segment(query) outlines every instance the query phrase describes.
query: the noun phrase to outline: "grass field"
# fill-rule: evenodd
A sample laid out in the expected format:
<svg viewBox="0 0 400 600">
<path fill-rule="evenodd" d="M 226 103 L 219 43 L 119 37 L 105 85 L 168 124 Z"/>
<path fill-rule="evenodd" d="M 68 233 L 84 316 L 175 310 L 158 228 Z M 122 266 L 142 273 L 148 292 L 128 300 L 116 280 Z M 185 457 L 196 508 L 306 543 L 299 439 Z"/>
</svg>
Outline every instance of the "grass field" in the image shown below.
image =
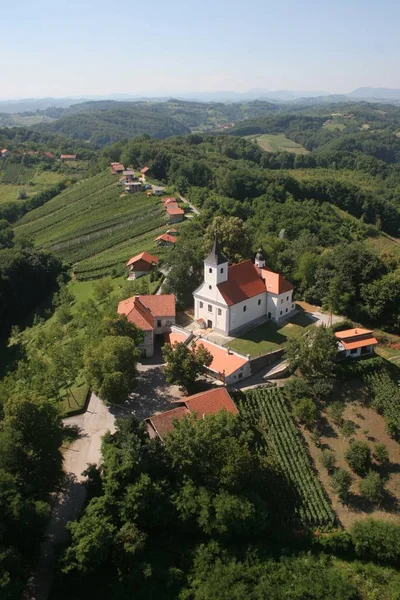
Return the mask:
<svg viewBox="0 0 400 600">
<path fill-rule="evenodd" d="M 264 150 L 270 152 L 281 152 L 285 151 L 290 152 L 297 154 L 308 154 L 308 151 L 304 147 L 297 143 L 289 139 L 283 134 L 263 134 L 258 136 L 245 136 L 249 139 L 255 139 L 257 144 Z"/>
<path fill-rule="evenodd" d="M 323 128 L 329 130 L 338 130 L 343 131 L 341 130 L 345 129 L 345 125 L 341 123 L 332 122 L 328 123 L 324 123 Z"/>
<path fill-rule="evenodd" d="M 23 126 L 27 127 L 38 124 L 43 123 L 49 123 L 54 121 L 56 119 L 42 115 L 23 116 L 18 114 L 13 114 L 12 116 L 13 126 Z"/>
<path fill-rule="evenodd" d="M 65 174 L 48 171 L 36 171 L 32 169 L 21 169 L 19 165 L 12 165 L 18 169 L 4 170 L 0 170 L 0 203 L 18 201 L 18 196 L 22 188 L 26 194 L 27 199 L 45 190 L 65 178 Z"/>
<path fill-rule="evenodd" d="M 257 327 L 242 334 L 226 345 L 233 349 L 244 354 L 249 354 L 253 358 L 266 353 L 272 352 L 281 348 L 286 344 L 288 339 L 305 332 L 306 328 L 312 325 L 311 321 L 303 312 L 295 315 L 289 320 L 279 324 L 272 321 L 268 321 Z"/>
<path fill-rule="evenodd" d="M 154 238 L 167 229 L 167 217 L 160 199 L 143 193 L 133 194 L 123 194 L 116 178 L 106 171 L 72 186 L 39 208 L 28 213 L 16 223 L 15 230 L 16 236 L 25 235 L 32 237 L 36 246 L 50 250 L 72 265 L 78 279 L 98 278 L 110 274 L 121 273 L 127 260 L 132 256 L 144 250 L 154 252 L 159 259 L 166 254 L 167 250 L 155 246 Z"/>
</svg>

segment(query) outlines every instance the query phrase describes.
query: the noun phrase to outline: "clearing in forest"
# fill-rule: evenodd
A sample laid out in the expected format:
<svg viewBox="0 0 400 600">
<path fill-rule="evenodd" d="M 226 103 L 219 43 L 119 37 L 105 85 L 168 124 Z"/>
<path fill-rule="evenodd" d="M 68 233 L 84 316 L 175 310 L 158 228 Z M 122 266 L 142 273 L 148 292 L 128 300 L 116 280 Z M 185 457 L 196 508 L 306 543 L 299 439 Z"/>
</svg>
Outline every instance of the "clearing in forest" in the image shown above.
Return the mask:
<svg viewBox="0 0 400 600">
<path fill-rule="evenodd" d="M 283 134 L 263 134 L 255 138 L 258 145 L 264 150 L 270 152 L 281 152 L 285 151 L 290 152 L 297 154 L 308 154 L 308 151 L 301 145 L 289 139 Z"/>
</svg>

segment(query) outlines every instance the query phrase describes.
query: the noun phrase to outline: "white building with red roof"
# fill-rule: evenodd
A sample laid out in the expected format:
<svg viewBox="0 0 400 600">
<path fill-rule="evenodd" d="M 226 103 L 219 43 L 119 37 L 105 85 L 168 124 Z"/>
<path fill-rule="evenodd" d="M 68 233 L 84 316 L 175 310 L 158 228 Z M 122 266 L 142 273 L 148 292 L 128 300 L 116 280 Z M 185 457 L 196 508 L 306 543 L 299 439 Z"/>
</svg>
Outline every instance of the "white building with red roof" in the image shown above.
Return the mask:
<svg viewBox="0 0 400 600">
<path fill-rule="evenodd" d="M 348 357 L 355 358 L 362 356 L 371 354 L 378 343 L 371 330 L 360 328 L 355 328 L 336 332 L 335 334 L 338 344 L 339 356 L 346 358 Z"/>
<path fill-rule="evenodd" d="M 286 318 L 296 309 L 293 300 L 293 285 L 279 274 L 271 271 L 265 267 L 265 262 L 260 249 L 257 254 L 254 263 L 250 260 L 229 266 L 228 261 L 221 251 L 216 238 L 211 252 L 204 262 L 204 283 L 193 292 L 195 320 L 203 322 L 206 327 L 229 336 L 245 326 L 265 316 L 269 319 L 276 321 Z"/>
<path fill-rule="evenodd" d="M 128 321 L 134 324 L 144 331 L 144 339 L 142 344 L 138 347 L 144 357 L 152 357 L 154 354 L 154 344 L 156 335 L 163 335 L 171 330 L 171 326 L 175 324 L 176 309 L 175 302 L 175 296 L 172 294 L 161 295 L 136 295 L 120 302 L 116 313 L 126 315 Z"/>
<path fill-rule="evenodd" d="M 194 414 L 197 418 L 201 419 L 211 414 L 215 414 L 222 410 L 237 415 L 238 411 L 228 392 L 225 388 L 216 388 L 197 394 L 188 397 L 177 406 L 170 410 L 152 415 L 146 419 L 146 426 L 148 434 L 152 438 L 158 438 L 161 440 L 172 430 L 176 422 L 181 420 L 191 414 Z"/>
<path fill-rule="evenodd" d="M 154 265 L 158 264 L 158 258 L 145 251 L 133 257 L 125 264 L 128 269 L 128 280 L 134 280 L 141 276 L 146 275 L 150 273 Z"/>
</svg>

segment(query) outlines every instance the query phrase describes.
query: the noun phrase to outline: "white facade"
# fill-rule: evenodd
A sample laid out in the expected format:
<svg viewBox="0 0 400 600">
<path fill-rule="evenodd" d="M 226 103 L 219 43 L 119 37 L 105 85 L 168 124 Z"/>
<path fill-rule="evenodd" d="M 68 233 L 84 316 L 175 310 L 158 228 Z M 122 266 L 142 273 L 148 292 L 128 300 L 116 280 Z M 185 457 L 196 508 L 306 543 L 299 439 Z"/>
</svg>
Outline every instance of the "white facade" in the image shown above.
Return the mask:
<svg viewBox="0 0 400 600">
<path fill-rule="evenodd" d="M 295 309 L 295 304 L 292 299 L 293 290 L 288 291 L 279 295 L 267 293 L 267 308 L 266 313 L 269 319 L 277 321 L 286 317 Z"/>
<path fill-rule="evenodd" d="M 265 293 L 258 295 L 236 304 L 230 307 L 229 312 L 229 331 L 231 332 L 240 328 L 257 319 L 261 318 L 266 314 L 267 302 L 267 293 Z"/>
</svg>

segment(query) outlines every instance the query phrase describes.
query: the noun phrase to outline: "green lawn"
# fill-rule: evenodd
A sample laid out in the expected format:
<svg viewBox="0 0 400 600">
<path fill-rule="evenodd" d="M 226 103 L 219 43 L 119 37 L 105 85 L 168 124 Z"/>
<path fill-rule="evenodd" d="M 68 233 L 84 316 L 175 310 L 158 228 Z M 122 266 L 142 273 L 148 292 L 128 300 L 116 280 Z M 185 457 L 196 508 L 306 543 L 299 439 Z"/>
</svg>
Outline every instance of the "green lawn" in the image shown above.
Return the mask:
<svg viewBox="0 0 400 600">
<path fill-rule="evenodd" d="M 9 183 L 0 183 L 0 204 L 8 202 L 19 201 L 18 198 L 19 193 L 23 188 L 28 198 L 29 198 L 43 191 L 59 182 L 65 178 L 65 174 L 48 171 L 39 171 L 29 178 L 30 184 L 29 186 L 27 182 L 14 184 Z"/>
<path fill-rule="evenodd" d="M 244 354 L 249 354 L 253 358 L 266 353 L 272 352 L 281 348 L 285 345 L 288 339 L 304 332 L 306 328 L 312 325 L 311 320 L 303 313 L 298 313 L 289 320 L 279 324 L 272 321 L 268 321 L 257 327 L 244 333 L 227 344 L 232 349 Z"/>
<path fill-rule="evenodd" d="M 256 139 L 257 144 L 263 149 L 269 152 L 280 152 L 284 151 L 291 152 L 298 154 L 307 154 L 308 152 L 304 147 L 297 143 L 289 139 L 283 134 L 262 134 L 264 135 L 257 136 Z"/>
<path fill-rule="evenodd" d="M 342 131 L 345 127 L 345 125 L 341 123 L 333 122 L 329 123 L 326 123 L 323 125 L 324 129 L 331 130 L 338 130 Z"/>
<path fill-rule="evenodd" d="M 62 416 L 68 416 L 69 413 L 81 409 L 84 405 L 89 390 L 89 386 L 86 382 L 82 374 L 77 378 L 77 380 L 68 392 L 65 388 L 60 391 L 61 400 L 59 405 Z"/>
</svg>

